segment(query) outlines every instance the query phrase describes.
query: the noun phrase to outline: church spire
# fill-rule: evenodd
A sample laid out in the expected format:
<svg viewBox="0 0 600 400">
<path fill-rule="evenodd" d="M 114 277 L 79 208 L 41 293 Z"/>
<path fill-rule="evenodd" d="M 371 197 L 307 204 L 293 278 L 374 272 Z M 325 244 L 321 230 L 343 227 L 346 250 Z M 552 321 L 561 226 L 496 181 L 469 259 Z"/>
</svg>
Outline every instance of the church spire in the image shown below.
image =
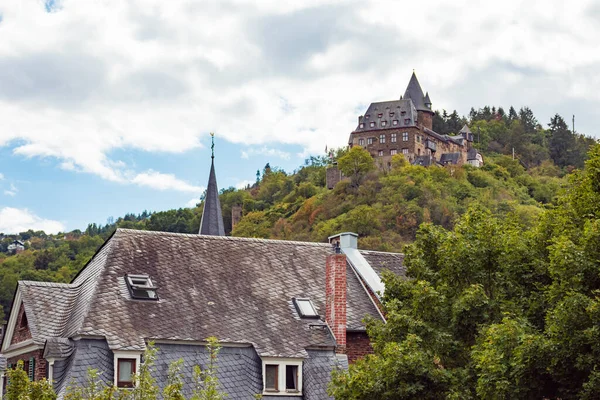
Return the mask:
<svg viewBox="0 0 600 400">
<path fill-rule="evenodd" d="M 218 189 L 214 165 L 214 133 L 211 133 L 211 137 L 212 141 L 211 146 L 211 166 L 203 211 L 199 233 L 206 235 L 223 236 L 225 235 L 221 207 L 218 194 Z"/>
</svg>

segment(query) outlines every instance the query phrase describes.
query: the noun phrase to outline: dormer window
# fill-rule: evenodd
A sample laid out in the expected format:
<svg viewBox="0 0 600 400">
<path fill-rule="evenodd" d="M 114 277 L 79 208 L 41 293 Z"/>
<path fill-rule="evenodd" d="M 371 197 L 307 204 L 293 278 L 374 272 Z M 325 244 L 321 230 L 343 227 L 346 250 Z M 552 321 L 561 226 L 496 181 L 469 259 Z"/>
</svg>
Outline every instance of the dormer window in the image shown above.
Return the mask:
<svg viewBox="0 0 600 400">
<path fill-rule="evenodd" d="M 302 396 L 302 359 L 266 357 L 262 359 L 263 363 L 263 396 Z"/>
<path fill-rule="evenodd" d="M 310 299 L 300 298 L 294 298 L 293 301 L 295 306 L 298 313 L 301 318 L 319 318 L 319 315 L 316 310 Z"/>
<path fill-rule="evenodd" d="M 398 120 L 393 120 L 392 123 L 395 127 L 396 126 L 398 125 Z"/>
<path fill-rule="evenodd" d="M 378 116 L 378 118 L 382 118 L 383 114 L 381 113 L 379 113 Z"/>
<path fill-rule="evenodd" d="M 375 127 L 375 122 L 371 122 L 370 125 L 370 127 Z"/>
<path fill-rule="evenodd" d="M 382 127 L 384 127 L 388 124 L 387 123 L 386 121 L 382 121 L 381 124 Z"/>
<path fill-rule="evenodd" d="M 390 112 L 389 115 L 390 117 L 394 117 L 394 112 Z"/>
<path fill-rule="evenodd" d="M 360 129 L 364 128 L 364 123 L 360 123 L 359 126 Z"/>
<path fill-rule="evenodd" d="M 146 300 L 159 300 L 156 292 L 157 288 L 153 284 L 150 277 L 147 275 L 132 275 L 128 274 L 125 279 L 131 296 L 133 299 Z"/>
</svg>

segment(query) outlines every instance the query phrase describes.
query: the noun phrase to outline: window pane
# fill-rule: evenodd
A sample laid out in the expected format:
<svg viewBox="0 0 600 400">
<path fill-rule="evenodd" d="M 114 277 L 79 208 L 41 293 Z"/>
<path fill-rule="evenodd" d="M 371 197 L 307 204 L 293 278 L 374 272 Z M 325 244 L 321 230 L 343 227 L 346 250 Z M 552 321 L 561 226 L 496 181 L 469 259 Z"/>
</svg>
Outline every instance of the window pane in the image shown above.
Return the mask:
<svg viewBox="0 0 600 400">
<path fill-rule="evenodd" d="M 286 390 L 298 390 L 298 383 L 297 381 L 298 377 L 298 367 L 296 366 L 288 366 L 290 365 L 286 366 Z"/>
<path fill-rule="evenodd" d="M 278 376 L 278 366 L 276 365 L 266 365 L 265 368 L 266 373 L 265 382 L 265 389 L 279 390 L 278 389 L 278 384 L 277 386 L 278 379 L 277 374 Z"/>
<path fill-rule="evenodd" d="M 316 311 L 309 300 L 296 300 L 302 316 L 315 316 L 317 315 Z"/>
<path fill-rule="evenodd" d="M 126 360 L 118 360 L 118 382 L 129 383 L 133 381 L 134 368 L 134 364 L 135 360 Z"/>
</svg>

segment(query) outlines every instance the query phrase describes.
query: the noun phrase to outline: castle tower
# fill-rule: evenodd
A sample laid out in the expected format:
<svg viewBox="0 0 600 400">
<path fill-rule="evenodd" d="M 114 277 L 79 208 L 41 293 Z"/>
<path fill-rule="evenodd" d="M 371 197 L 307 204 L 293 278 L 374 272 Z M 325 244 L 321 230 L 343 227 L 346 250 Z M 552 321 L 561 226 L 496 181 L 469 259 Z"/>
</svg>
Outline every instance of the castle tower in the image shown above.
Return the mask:
<svg viewBox="0 0 600 400">
<path fill-rule="evenodd" d="M 432 104 L 428 94 L 424 94 L 414 71 L 404 94 L 400 99 L 411 99 L 417 111 L 418 117 L 418 124 L 426 128 L 432 129 L 432 122 L 434 113 L 431 108 Z"/>
<path fill-rule="evenodd" d="M 208 184 L 199 233 L 206 235 L 225 236 L 224 225 L 222 215 L 221 207 L 218 194 L 218 189 L 214 165 L 214 134 L 211 132 L 212 143 L 211 148 L 212 152 L 211 161 L 211 166 Z"/>
</svg>

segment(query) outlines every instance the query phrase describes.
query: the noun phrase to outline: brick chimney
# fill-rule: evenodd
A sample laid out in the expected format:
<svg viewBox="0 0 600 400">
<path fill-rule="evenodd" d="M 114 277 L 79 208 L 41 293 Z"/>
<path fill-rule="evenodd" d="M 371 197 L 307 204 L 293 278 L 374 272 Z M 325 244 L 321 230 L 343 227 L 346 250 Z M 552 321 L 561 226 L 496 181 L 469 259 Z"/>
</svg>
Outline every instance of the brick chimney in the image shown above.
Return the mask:
<svg viewBox="0 0 600 400">
<path fill-rule="evenodd" d="M 346 255 L 337 253 L 328 255 L 326 261 L 326 321 L 334 336 L 337 344 L 336 353 L 346 354 L 346 330 L 347 326 L 346 303 L 347 292 L 346 279 Z"/>
</svg>

